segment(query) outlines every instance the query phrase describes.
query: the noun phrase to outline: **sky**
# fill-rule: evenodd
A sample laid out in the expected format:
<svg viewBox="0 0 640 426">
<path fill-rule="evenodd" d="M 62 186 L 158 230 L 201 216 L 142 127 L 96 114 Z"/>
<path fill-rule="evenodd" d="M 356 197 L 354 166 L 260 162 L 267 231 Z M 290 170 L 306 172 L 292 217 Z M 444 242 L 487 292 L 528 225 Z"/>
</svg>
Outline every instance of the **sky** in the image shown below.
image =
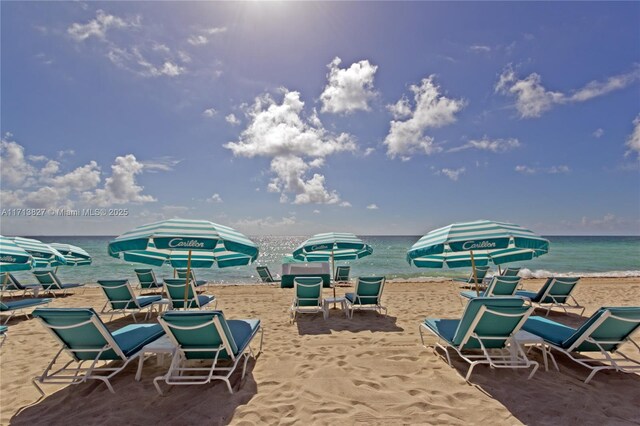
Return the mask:
<svg viewBox="0 0 640 426">
<path fill-rule="evenodd" d="M 0 232 L 5 235 L 116 235 L 142 224 L 175 217 L 212 220 L 248 234 L 308 235 L 319 232 L 342 231 L 365 235 L 419 235 L 454 222 L 488 219 L 516 223 L 544 235 L 640 235 L 640 2 L 476 2 L 339 3 L 335 2 L 77 2 L 1 2 L 0 175 Z"/>
</svg>

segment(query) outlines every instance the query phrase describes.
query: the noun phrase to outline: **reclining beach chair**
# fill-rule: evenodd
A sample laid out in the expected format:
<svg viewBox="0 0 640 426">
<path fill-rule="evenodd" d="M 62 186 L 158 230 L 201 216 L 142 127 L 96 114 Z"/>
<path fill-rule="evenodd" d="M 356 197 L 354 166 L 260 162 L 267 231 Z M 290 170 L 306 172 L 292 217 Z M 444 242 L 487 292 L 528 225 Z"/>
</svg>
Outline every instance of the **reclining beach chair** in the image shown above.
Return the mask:
<svg viewBox="0 0 640 426">
<path fill-rule="evenodd" d="M 630 373 L 640 371 L 640 360 L 635 360 L 617 351 L 624 343 L 629 342 L 640 351 L 640 347 L 630 337 L 640 329 L 640 307 L 602 307 L 597 311 L 577 329 L 558 323 L 543 317 L 533 316 L 528 319 L 523 326 L 523 330 L 541 337 L 550 349 L 554 349 L 567 355 L 570 359 L 583 366 L 588 368 L 592 371 L 585 380 L 585 384 L 589 382 L 597 372 L 608 369 Z M 601 357 L 576 357 L 577 353 L 590 353 Z M 552 357 L 555 367 L 559 370 L 555 361 Z"/>
<path fill-rule="evenodd" d="M 465 291 L 460 293 L 462 300 L 471 299 L 478 297 L 512 296 L 515 294 L 521 278 L 517 276 L 494 276 L 487 286 L 486 290 L 482 291 L 478 295 L 475 290 L 471 291 Z"/>
<path fill-rule="evenodd" d="M 471 365 L 464 379 L 468 381 L 475 366 L 479 364 L 486 364 L 496 368 L 533 368 L 528 378 L 532 377 L 538 369 L 538 362 L 529 360 L 519 344 L 514 343 L 514 336 L 520 329 L 534 309 L 526 305 L 523 299 L 518 297 L 474 298 L 468 302 L 461 319 L 441 319 L 427 318 L 419 327 L 421 340 L 424 347 L 430 347 L 425 344 L 423 331 L 428 331 L 437 337 L 438 341 L 432 346 L 435 353 L 437 348 L 444 350 L 448 364 L 452 366 L 448 348 L 455 350 L 462 359 Z"/>
<path fill-rule="evenodd" d="M 127 279 L 119 279 L 117 280 L 97 280 L 107 299 L 107 300 L 100 313 L 111 312 L 110 322 L 116 313 L 120 313 L 124 315 L 131 314 L 136 323 L 135 314 L 140 312 L 147 307 L 147 312 L 145 320 L 149 317 L 155 303 L 161 300 L 161 295 L 144 296 L 136 297 Z"/>
<path fill-rule="evenodd" d="M 3 344 L 6 339 L 8 330 L 8 327 L 3 325 L 0 325 L 0 346 L 1 348 Z"/>
<path fill-rule="evenodd" d="M 140 286 L 140 293 L 144 290 L 162 289 L 162 283 L 157 281 L 155 274 L 153 270 L 149 268 L 138 268 L 134 270 L 137 276 Z"/>
<path fill-rule="evenodd" d="M 44 291 L 52 293 L 56 297 L 55 290 L 62 290 L 62 296 L 70 289 L 74 288 L 83 287 L 84 284 L 75 283 L 69 284 L 63 284 L 54 272 L 49 270 L 34 270 L 33 273 L 36 278 L 41 285 Z"/>
<path fill-rule="evenodd" d="M 197 280 L 195 274 L 194 269 L 190 269 L 190 280 L 194 283 L 196 287 L 199 287 L 204 285 L 208 282 L 205 280 Z M 186 281 L 187 275 L 187 270 L 185 269 L 176 269 L 177 274 L 179 279 L 180 278 Z"/>
<path fill-rule="evenodd" d="M 95 311 L 91 308 L 39 308 L 32 313 L 62 346 L 46 368 L 43 374 L 33 379 L 33 384 L 44 397 L 46 395 L 39 384 L 79 384 L 93 379 L 103 381 L 111 392 L 115 392 L 109 380 L 140 355 L 143 347 L 164 335 L 164 331 L 159 324 L 131 324 L 112 332 L 108 330 Z M 56 364 L 62 352 L 66 352 L 72 359 L 60 367 Z M 114 366 L 115 361 L 124 362 L 121 366 Z"/>
<path fill-rule="evenodd" d="M 297 313 L 315 313 L 322 312 L 325 320 L 328 315 L 327 306 L 323 303 L 322 292 L 323 281 L 321 277 L 296 277 L 294 280 L 294 298 L 290 310 L 290 323 L 295 322 Z"/>
<path fill-rule="evenodd" d="M 518 276 L 519 273 L 521 269 L 521 267 L 506 267 L 499 276 L 506 277 L 513 277 Z"/>
<path fill-rule="evenodd" d="M 217 305 L 217 299 L 212 295 L 198 295 L 196 291 L 194 281 L 190 280 L 188 290 L 186 307 L 184 302 L 186 279 L 164 279 L 164 283 L 167 295 L 172 309 L 200 309 L 214 302 L 213 310 Z"/>
<path fill-rule="evenodd" d="M 272 283 L 281 282 L 281 280 L 278 280 L 274 279 L 268 267 L 266 266 L 257 266 L 256 269 L 257 273 L 259 274 L 260 278 L 263 283 Z"/>
<path fill-rule="evenodd" d="M 520 296 L 543 309 L 546 307 L 547 311 L 545 316 L 547 316 L 553 307 L 561 307 L 566 314 L 568 309 L 577 309 L 581 310 L 580 315 L 583 315 L 585 308 L 578 303 L 572 294 L 579 281 L 580 277 L 550 277 L 540 289 L 538 292 L 522 290 L 516 291 L 516 296 Z"/>
<path fill-rule="evenodd" d="M 17 280 L 13 274 L 7 272 L 0 275 L 1 285 L 1 289 L 0 294 L 6 291 L 13 292 L 18 292 L 22 291 L 22 297 L 26 296 L 27 292 L 31 292 L 35 297 L 36 293 L 43 287 L 39 284 L 31 284 L 23 285 Z"/>
<path fill-rule="evenodd" d="M 488 265 L 483 266 L 476 266 L 476 273 L 478 285 L 484 287 L 483 281 L 488 272 L 490 268 Z M 454 278 L 453 280 L 461 283 L 460 287 L 466 288 L 471 286 L 475 286 L 474 276 L 472 271 L 468 278 Z"/>
<path fill-rule="evenodd" d="M 345 293 L 345 300 L 347 311 L 351 319 L 355 310 L 373 310 L 381 314 L 383 310 L 386 317 L 387 313 L 387 308 L 381 305 L 381 298 L 385 282 L 385 277 L 358 277 L 355 283 L 354 293 Z"/>
<path fill-rule="evenodd" d="M 25 310 L 31 308 L 36 307 L 50 303 L 52 299 L 44 298 L 36 298 L 34 299 L 27 299 L 15 301 L 0 301 L 0 313 L 9 313 L 9 315 L 4 322 L 5 325 L 14 315 L 22 314 L 29 318 L 29 314 Z"/>
<path fill-rule="evenodd" d="M 350 270 L 350 266 L 337 266 L 334 278 L 334 284 L 337 286 L 350 286 L 349 280 Z"/>
<path fill-rule="evenodd" d="M 229 379 L 239 364 L 244 358 L 241 380 L 244 379 L 247 363 L 250 355 L 255 358 L 262 350 L 263 333 L 259 319 L 226 320 L 222 311 L 170 311 L 163 314 L 158 320 L 171 340 L 177 347 L 168 372 L 164 375 L 154 378 L 154 384 L 158 392 L 162 395 L 159 382 L 163 381 L 169 385 L 184 385 L 205 384 L 215 380 L 221 380 L 225 382 L 230 393 L 234 393 Z M 260 330 L 260 346 L 257 354 L 253 353 L 250 344 Z M 189 367 L 189 361 L 206 361 L 211 361 L 211 366 L 204 366 L 200 363 Z"/>
</svg>

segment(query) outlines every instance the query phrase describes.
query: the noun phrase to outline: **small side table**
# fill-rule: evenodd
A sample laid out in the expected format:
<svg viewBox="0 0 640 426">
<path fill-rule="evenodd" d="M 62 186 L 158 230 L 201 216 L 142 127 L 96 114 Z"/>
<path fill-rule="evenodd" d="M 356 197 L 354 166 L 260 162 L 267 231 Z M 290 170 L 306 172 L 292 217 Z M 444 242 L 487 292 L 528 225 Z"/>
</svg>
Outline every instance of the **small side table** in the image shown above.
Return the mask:
<svg viewBox="0 0 640 426">
<path fill-rule="evenodd" d="M 323 304 L 324 302 L 324 308 L 327 312 L 328 311 L 328 307 L 330 304 L 334 304 L 334 306 L 338 303 L 340 303 L 341 307 L 341 308 L 345 313 L 345 314 L 348 318 L 348 313 L 347 309 L 346 300 L 344 297 L 333 297 L 331 298 L 325 298 Z"/>
<path fill-rule="evenodd" d="M 541 337 L 528 332 L 524 330 L 519 330 L 514 336 L 514 344 L 520 346 L 524 349 L 525 346 L 534 346 L 540 349 L 543 355 L 545 371 L 548 371 L 547 349 L 544 341 Z M 512 356 L 515 356 L 516 348 L 512 346 Z M 549 354 L 552 358 L 555 365 L 555 360 L 551 354 Z"/>
<path fill-rule="evenodd" d="M 158 365 L 161 365 L 164 361 L 164 355 L 169 354 L 173 356 L 177 348 L 166 334 L 155 341 L 148 344 L 141 349 L 138 368 L 135 378 L 136 381 L 140 381 L 144 362 L 146 354 L 156 354 Z"/>
</svg>

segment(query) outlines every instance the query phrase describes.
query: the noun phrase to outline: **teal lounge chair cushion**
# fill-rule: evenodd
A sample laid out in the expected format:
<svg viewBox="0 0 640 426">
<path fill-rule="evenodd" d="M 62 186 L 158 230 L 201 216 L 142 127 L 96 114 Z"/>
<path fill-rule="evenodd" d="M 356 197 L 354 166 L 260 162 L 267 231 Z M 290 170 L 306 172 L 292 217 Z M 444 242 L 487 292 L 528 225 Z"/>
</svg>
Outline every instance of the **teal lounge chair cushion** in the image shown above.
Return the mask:
<svg viewBox="0 0 640 426">
<path fill-rule="evenodd" d="M 533 301 L 537 301 L 535 300 L 538 294 L 539 293 L 531 291 L 523 290 L 518 290 L 520 291 L 516 291 L 515 295 L 527 298 Z"/>
<path fill-rule="evenodd" d="M 543 317 L 535 316 L 530 316 L 521 329 L 541 337 L 546 341 L 563 348 L 563 342 L 573 335 L 575 333 L 576 329 L 564 325 Z"/>
<path fill-rule="evenodd" d="M 474 291 L 463 291 L 465 292 L 461 292 L 460 295 L 466 298 L 471 299 L 478 297 L 483 297 L 485 296 L 485 292 L 483 291 L 480 292 L 479 295 Z"/>
<path fill-rule="evenodd" d="M 237 346 L 237 354 L 242 353 L 260 326 L 260 319 L 242 319 L 240 320 L 227 320 L 227 324 Z"/>
<path fill-rule="evenodd" d="M 131 324 L 119 329 L 111 334 L 114 339 L 125 355 L 128 357 L 134 354 L 144 347 L 144 346 L 160 337 L 165 333 L 160 324 Z"/>
<path fill-rule="evenodd" d="M 6 326 L 0 326 L 0 335 L 5 333 L 8 329 L 8 327 Z"/>
<path fill-rule="evenodd" d="M 150 305 L 155 302 L 160 300 L 163 298 L 159 295 L 154 295 L 150 296 L 141 296 L 137 298 L 140 307 L 144 307 Z"/>
<path fill-rule="evenodd" d="M 433 330 L 436 334 L 444 339 L 450 344 L 452 344 L 455 333 L 461 321 L 457 319 L 443 319 L 427 318 L 424 322 L 426 326 Z"/>
<path fill-rule="evenodd" d="M 0 302 L 0 311 L 8 311 L 13 310 L 46 304 L 51 302 L 52 299 L 44 298 L 38 298 L 36 299 L 27 299 L 15 301 Z"/>
</svg>

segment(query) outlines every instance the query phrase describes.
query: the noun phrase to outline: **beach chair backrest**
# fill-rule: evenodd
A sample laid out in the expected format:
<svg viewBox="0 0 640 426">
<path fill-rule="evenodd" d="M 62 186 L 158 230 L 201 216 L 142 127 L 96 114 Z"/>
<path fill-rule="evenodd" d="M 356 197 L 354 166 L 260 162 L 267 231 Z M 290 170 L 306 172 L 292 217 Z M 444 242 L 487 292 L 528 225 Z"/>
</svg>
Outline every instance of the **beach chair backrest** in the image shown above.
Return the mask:
<svg viewBox="0 0 640 426">
<path fill-rule="evenodd" d="M 196 312 L 188 311 L 168 311 L 162 315 L 159 320 L 166 332 L 174 341 L 185 355 L 187 359 L 211 359 L 216 357 L 216 351 L 221 350 L 218 358 L 235 358 L 239 350 L 224 316 L 222 311 L 200 311 Z"/>
<path fill-rule="evenodd" d="M 491 268 L 487 265 L 483 266 L 477 266 L 476 269 L 476 275 L 479 282 L 483 280 L 490 269 Z M 471 281 L 473 281 L 473 273 L 472 271 L 470 278 Z"/>
<path fill-rule="evenodd" d="M 76 361 L 95 359 L 99 352 L 109 345 L 109 349 L 104 351 L 98 359 L 103 360 L 109 360 L 126 359 L 126 357 L 108 330 L 95 311 L 91 308 L 39 308 L 33 311 L 33 316 L 40 319 L 44 325 Z"/>
<path fill-rule="evenodd" d="M 322 302 L 322 288 L 323 282 L 322 277 L 296 277 L 294 280 L 294 291 L 298 306 L 320 306 Z"/>
<path fill-rule="evenodd" d="M 548 279 L 549 284 L 545 290 L 541 297 L 541 303 L 553 303 L 554 301 L 557 303 L 566 303 L 567 300 L 571 295 L 580 279 L 579 277 L 554 277 Z"/>
<path fill-rule="evenodd" d="M 117 310 L 122 309 L 132 309 L 139 308 L 136 298 L 127 279 L 118 279 L 116 280 L 97 280 L 97 281 L 111 305 L 113 309 Z"/>
<path fill-rule="evenodd" d="M 160 287 L 156 279 L 155 274 L 153 270 L 149 268 L 139 268 L 134 270 L 140 283 L 140 287 L 145 289 L 149 288 Z"/>
<path fill-rule="evenodd" d="M 508 267 L 502 272 L 501 276 L 506 277 L 513 277 L 518 276 L 518 274 L 521 269 L 521 267 Z"/>
<path fill-rule="evenodd" d="M 533 310 L 530 306 L 526 306 L 523 299 L 518 297 L 481 297 L 469 300 L 453 338 L 453 343 L 461 349 L 476 349 L 481 347 L 480 342 L 473 335 L 474 333 L 481 337 L 492 337 L 482 341 L 485 348 L 504 348 L 508 338 L 519 329 Z"/>
<path fill-rule="evenodd" d="M 262 281 L 263 282 L 267 283 L 271 283 L 275 282 L 267 266 L 257 266 L 256 269 Z"/>
<path fill-rule="evenodd" d="M 181 309 L 185 307 L 184 301 L 186 278 L 181 279 L 164 279 L 165 288 L 168 296 L 174 309 Z M 196 293 L 193 281 L 189 282 L 187 297 L 187 308 L 198 308 L 200 307 L 198 299 L 195 297 Z"/>
<path fill-rule="evenodd" d="M 580 327 L 568 338 L 561 345 L 569 351 L 600 351 L 598 344 L 604 351 L 613 352 L 631 336 L 635 332 L 640 329 L 640 307 L 602 307 L 597 311 Z"/>
<path fill-rule="evenodd" d="M 177 274 L 179 278 L 184 279 L 188 278 L 187 277 L 187 269 L 176 269 Z M 195 274 L 193 269 L 190 269 L 189 271 L 190 278 L 191 280 L 196 281 Z"/>
<path fill-rule="evenodd" d="M 513 296 L 515 293 L 520 281 L 520 277 L 516 276 L 494 276 L 491 281 L 484 294 L 485 297 L 496 296 Z"/>
<path fill-rule="evenodd" d="M 348 281 L 349 279 L 350 270 L 350 266 L 337 266 L 334 281 L 341 282 Z"/>
<path fill-rule="evenodd" d="M 385 281 L 385 277 L 358 277 L 358 278 L 355 284 L 354 291 L 355 298 L 354 303 L 359 304 L 379 304 L 384 287 Z"/>
<path fill-rule="evenodd" d="M 34 270 L 33 273 L 37 280 L 42 285 L 45 290 L 52 289 L 62 289 L 61 284 L 55 275 L 52 271 L 44 270 Z"/>
<path fill-rule="evenodd" d="M 18 280 L 9 272 L 0 275 L 2 282 L 1 280 L 2 290 L 22 290 L 26 289 L 18 282 Z"/>
</svg>

